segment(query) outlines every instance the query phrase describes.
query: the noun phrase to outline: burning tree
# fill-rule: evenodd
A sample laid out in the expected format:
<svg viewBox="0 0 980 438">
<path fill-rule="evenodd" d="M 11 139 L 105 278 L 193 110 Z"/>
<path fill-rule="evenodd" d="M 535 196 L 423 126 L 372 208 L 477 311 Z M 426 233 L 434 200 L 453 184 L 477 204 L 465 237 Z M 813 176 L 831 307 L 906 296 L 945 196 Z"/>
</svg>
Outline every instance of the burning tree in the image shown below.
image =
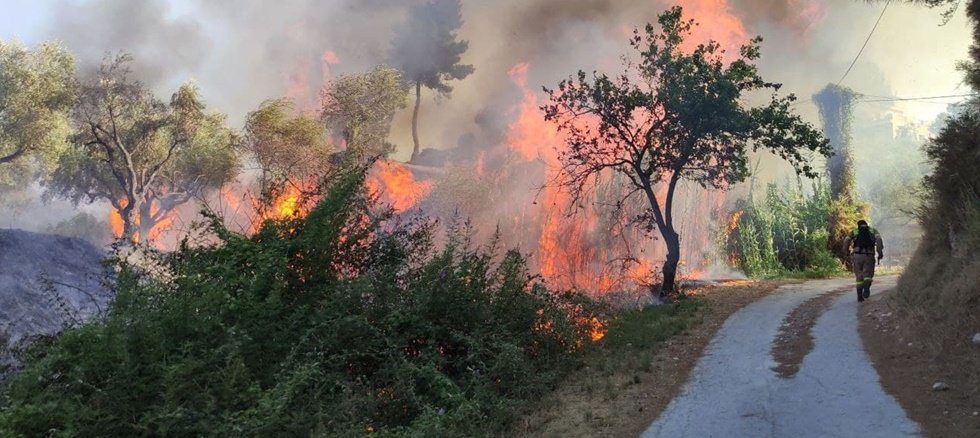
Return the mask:
<svg viewBox="0 0 980 438">
<path fill-rule="evenodd" d="M 413 148 L 411 159 L 415 161 L 420 151 L 420 144 L 418 132 L 418 121 L 421 102 L 421 87 L 436 91 L 442 96 L 449 96 L 453 88 L 445 82 L 452 80 L 462 80 L 474 72 L 473 65 L 460 64 L 460 57 L 468 48 L 468 41 L 457 41 L 455 32 L 462 24 L 460 12 L 460 4 L 458 0 L 440 0 L 410 8 L 408 19 L 397 31 L 397 36 L 393 43 L 392 58 L 393 64 L 402 71 L 406 81 L 415 87 L 415 103 L 412 120 Z"/>
<path fill-rule="evenodd" d="M 323 128 L 317 119 L 309 115 L 297 112 L 291 100 L 284 98 L 263 102 L 258 109 L 248 114 L 246 122 L 244 140 L 242 144 L 247 154 L 256 160 L 262 173 L 260 180 L 260 187 L 263 195 L 268 196 L 279 185 L 293 179 L 304 181 L 322 174 L 330 165 L 330 158 L 333 147 L 327 140 Z"/>
<path fill-rule="evenodd" d="M 659 16 L 660 32 L 648 23 L 643 33 L 636 29 L 629 43 L 639 54 L 639 62 L 625 60 L 625 72 L 615 78 L 594 72 L 591 78 L 583 72 L 560 82 L 556 89 L 545 88 L 551 99 L 543 108 L 545 119 L 555 123 L 565 139 L 565 148 L 560 151 L 561 166 L 553 182 L 570 194 L 573 204 L 583 203 L 595 189 L 595 181 L 610 173 L 624 176 L 630 182 L 615 205 L 622 209 L 638 196 L 646 202 L 645 210 L 633 223 L 659 231 L 667 247 L 666 259 L 662 268 L 663 284 L 652 288 L 663 297 L 675 294 L 675 281 L 680 255 L 680 237 L 674 226 L 674 203 L 677 186 L 682 179 L 695 182 L 706 188 L 723 189 L 746 178 L 749 172 L 747 162 L 749 150 L 766 149 L 788 161 L 801 174 L 814 178 L 817 174 L 809 164 L 807 150 L 830 155 L 830 145 L 815 128 L 790 111 L 795 96 L 778 97 L 777 92 L 781 85 L 762 80 L 754 63 L 760 57 L 759 36 L 741 47 L 738 57 L 728 63 L 722 58 L 725 53 L 715 41 L 696 45 L 686 44 L 695 23 L 682 17 L 682 8 L 674 7 Z M 770 92 L 768 105 L 747 108 L 742 100 L 749 92 Z"/>
<path fill-rule="evenodd" d="M 394 146 L 387 139 L 395 112 L 406 105 L 407 92 L 403 87 L 400 73 L 396 69 L 386 66 L 379 66 L 367 73 L 341 75 L 325 87 L 321 93 L 322 105 L 321 117 L 328 128 L 341 137 L 346 147 L 348 159 L 352 159 L 356 162 L 387 154 L 394 150 Z"/>
<path fill-rule="evenodd" d="M 0 42 L 0 186 L 15 186 L 31 176 L 31 162 L 24 158 L 33 158 L 45 167 L 55 162 L 58 154 L 64 147 L 70 131 L 69 112 L 75 95 L 74 59 L 67 50 L 57 44 L 43 44 L 33 51 L 15 43 Z"/>
<path fill-rule="evenodd" d="M 61 156 L 48 186 L 51 192 L 76 202 L 106 200 L 113 206 L 122 222 L 120 237 L 129 243 L 138 243 L 141 235 L 149 239 L 149 232 L 175 208 L 208 190 L 218 188 L 237 174 L 239 163 L 235 152 L 236 136 L 226 127 L 224 114 L 207 112 L 195 86 L 188 84 L 181 86 L 168 104 L 158 100 L 145 85 L 130 77 L 128 66 L 130 56 L 120 55 L 103 63 L 97 76 L 81 85 L 79 98 L 73 114 L 76 133 L 71 147 Z"/>
</svg>

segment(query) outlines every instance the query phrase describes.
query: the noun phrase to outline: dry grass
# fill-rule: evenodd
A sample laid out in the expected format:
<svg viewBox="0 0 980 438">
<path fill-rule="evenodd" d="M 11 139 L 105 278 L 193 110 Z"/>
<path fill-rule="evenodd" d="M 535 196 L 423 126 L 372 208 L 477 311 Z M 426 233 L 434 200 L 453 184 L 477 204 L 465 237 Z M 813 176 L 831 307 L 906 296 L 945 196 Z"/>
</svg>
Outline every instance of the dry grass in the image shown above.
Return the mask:
<svg viewBox="0 0 980 438">
<path fill-rule="evenodd" d="M 897 398 L 912 418 L 922 424 L 928 436 L 980 436 L 980 346 L 972 345 L 971 338 L 980 331 L 980 249 L 980 213 L 958 215 L 967 219 L 957 231 L 938 229 L 934 221 L 893 293 L 860 313 L 862 335 L 886 389 Z M 949 390 L 936 392 L 930 387 L 939 380 L 951 385 Z"/>
<path fill-rule="evenodd" d="M 894 303 L 907 328 L 923 334 L 934 355 L 940 355 L 949 349 L 958 349 L 969 343 L 969 338 L 975 333 L 980 332 L 980 254 L 973 252 L 958 254 L 945 247 L 941 242 L 924 242 L 918 250 L 906 272 L 900 279 L 894 297 Z"/>
<path fill-rule="evenodd" d="M 554 392 L 543 399 L 532 412 L 519 420 L 509 436 L 555 436 L 570 437 L 637 436 L 645 430 L 679 392 L 705 347 L 728 316 L 747 304 L 773 292 L 777 287 L 793 281 L 743 281 L 738 283 L 706 290 L 696 298 L 701 304 L 695 311 L 682 318 L 667 319 L 650 314 L 629 316 L 630 322 L 620 327 L 622 333 L 618 346 L 604 345 L 586 360 L 586 366 L 570 375 Z M 678 330 L 677 334 L 658 341 L 665 331 Z M 611 327 L 609 336 L 614 336 L 616 327 Z"/>
</svg>

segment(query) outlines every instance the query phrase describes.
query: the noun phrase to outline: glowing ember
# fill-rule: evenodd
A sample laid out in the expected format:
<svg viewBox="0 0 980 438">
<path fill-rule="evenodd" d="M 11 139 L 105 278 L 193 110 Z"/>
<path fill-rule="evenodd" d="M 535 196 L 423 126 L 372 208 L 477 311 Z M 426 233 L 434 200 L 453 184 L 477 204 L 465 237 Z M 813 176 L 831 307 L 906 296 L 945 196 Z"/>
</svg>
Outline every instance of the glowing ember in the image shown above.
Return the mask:
<svg viewBox="0 0 980 438">
<path fill-rule="evenodd" d="M 591 321 L 591 325 L 590 336 L 592 341 L 596 342 L 604 338 L 606 334 L 607 330 L 606 324 L 600 320 L 596 317 L 592 317 L 590 323 Z"/>
</svg>

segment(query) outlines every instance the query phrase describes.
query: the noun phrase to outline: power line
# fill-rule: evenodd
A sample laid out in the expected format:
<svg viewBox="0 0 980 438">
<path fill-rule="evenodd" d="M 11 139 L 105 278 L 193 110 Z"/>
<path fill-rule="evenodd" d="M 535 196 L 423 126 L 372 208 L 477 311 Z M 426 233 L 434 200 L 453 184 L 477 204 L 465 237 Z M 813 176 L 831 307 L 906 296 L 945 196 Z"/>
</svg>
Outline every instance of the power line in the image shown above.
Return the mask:
<svg viewBox="0 0 980 438">
<path fill-rule="evenodd" d="M 950 102 L 944 101 L 938 102 L 934 101 L 938 99 L 959 98 L 980 97 L 980 94 L 975 93 L 965 94 L 956 94 L 932 96 L 908 97 L 888 96 L 872 95 L 861 93 L 854 93 L 858 96 L 854 103 L 880 103 L 906 101 L 915 102 L 926 103 L 945 104 L 950 105 L 962 102 Z M 790 105 L 795 106 L 800 104 L 814 102 L 813 98 L 799 99 Z"/>
<path fill-rule="evenodd" d="M 890 4 L 892 0 L 888 0 L 881 12 L 871 31 L 865 41 L 861 48 L 850 65 L 847 69 L 844 74 L 837 83 L 839 86 L 848 75 L 862 54 L 882 19 Z"/>
<path fill-rule="evenodd" d="M 871 97 L 873 99 L 860 99 L 861 102 L 883 102 L 906 101 L 920 101 L 930 103 L 948 103 L 946 102 L 928 102 L 937 99 L 972 97 L 976 97 L 979 95 L 975 93 L 971 93 L 969 94 L 946 95 L 940 96 L 912 97 L 879 96 L 871 95 L 862 95 L 867 97 Z"/>
</svg>

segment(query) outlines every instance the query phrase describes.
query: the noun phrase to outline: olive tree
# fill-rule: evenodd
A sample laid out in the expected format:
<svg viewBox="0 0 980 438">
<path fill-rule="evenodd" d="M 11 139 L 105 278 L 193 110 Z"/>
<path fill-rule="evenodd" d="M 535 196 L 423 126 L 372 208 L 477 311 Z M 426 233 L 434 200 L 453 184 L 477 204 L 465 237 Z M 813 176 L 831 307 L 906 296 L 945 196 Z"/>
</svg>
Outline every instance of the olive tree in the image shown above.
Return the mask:
<svg viewBox="0 0 980 438">
<path fill-rule="evenodd" d="M 754 63 L 760 56 L 759 37 L 742 46 L 735 60 L 726 61 L 718 42 L 710 41 L 693 46 L 685 44 L 695 23 L 682 17 L 682 8 L 674 7 L 659 16 L 659 31 L 649 23 L 643 31 L 636 30 L 630 42 L 638 57 L 635 62 L 625 58 L 625 72 L 613 77 L 598 72 L 588 76 L 584 71 L 559 83 L 556 89 L 545 89 L 551 100 L 542 107 L 546 119 L 555 123 L 565 139 L 565 145 L 559 152 L 561 167 L 554 181 L 571 195 L 574 203 L 583 202 L 597 179 L 611 173 L 624 177 L 629 183 L 617 205 L 626 205 L 640 199 L 645 210 L 640 219 L 644 226 L 658 229 L 667 247 L 666 259 L 662 268 L 663 284 L 655 287 L 662 296 L 672 295 L 680 256 L 680 237 L 675 227 L 674 202 L 680 180 L 693 181 L 706 188 L 722 189 L 744 180 L 749 173 L 747 163 L 749 150 L 766 149 L 788 161 L 802 174 L 815 177 L 816 173 L 809 164 L 807 150 L 829 155 L 829 144 L 816 129 L 791 112 L 792 94 L 781 98 L 777 93 L 781 85 L 763 81 Z M 766 104 L 754 107 L 745 104 L 748 93 L 766 93 Z"/>
<path fill-rule="evenodd" d="M 297 111 L 293 102 L 285 98 L 264 101 L 258 108 L 247 116 L 242 146 L 246 153 L 255 160 L 261 172 L 260 185 L 262 193 L 266 195 L 278 185 L 294 179 L 305 180 L 321 175 L 330 167 L 330 159 L 333 147 L 327 139 L 323 128 L 318 120 L 311 115 Z"/>
<path fill-rule="evenodd" d="M 106 200 L 119 212 L 123 222 L 122 238 L 128 242 L 135 243 L 172 210 L 211 189 L 217 188 L 237 175 L 239 164 L 235 151 L 237 138 L 227 126 L 224 114 L 207 111 L 195 85 L 185 84 L 174 93 L 169 103 L 160 100 L 142 83 L 132 77 L 128 68 L 129 56 L 122 55 L 106 60 L 95 77 L 82 83 L 72 117 L 75 131 L 71 145 L 61 157 L 48 185 L 49 192 L 76 202 Z"/>
<path fill-rule="evenodd" d="M 32 176 L 33 165 L 38 164 L 44 170 L 50 168 L 66 145 L 70 130 L 69 114 L 75 93 L 74 59 L 66 49 L 57 44 L 42 44 L 33 51 L 17 43 L 6 43 L 0 40 L 0 187 L 11 187 L 23 183 Z"/>
<path fill-rule="evenodd" d="M 406 106 L 407 92 L 403 87 L 401 76 L 397 69 L 381 65 L 366 73 L 342 75 L 327 85 L 321 93 L 322 103 L 321 117 L 326 126 L 337 136 L 341 138 L 346 148 L 348 158 L 357 161 L 389 154 L 394 150 L 394 145 L 387 141 L 393 119 L 396 112 Z"/>
</svg>

